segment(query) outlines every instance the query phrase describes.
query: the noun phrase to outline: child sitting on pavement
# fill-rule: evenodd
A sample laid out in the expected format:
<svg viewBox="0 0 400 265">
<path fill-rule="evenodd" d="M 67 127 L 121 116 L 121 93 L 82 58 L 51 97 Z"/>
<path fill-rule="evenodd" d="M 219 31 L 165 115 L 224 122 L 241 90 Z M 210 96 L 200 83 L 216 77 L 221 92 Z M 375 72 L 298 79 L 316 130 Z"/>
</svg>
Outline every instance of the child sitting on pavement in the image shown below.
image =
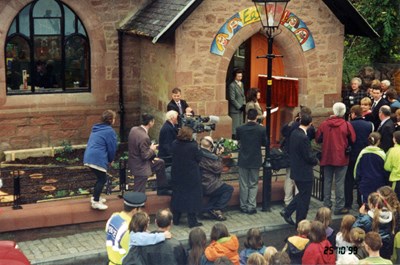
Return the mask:
<svg viewBox="0 0 400 265">
<path fill-rule="evenodd" d="M 263 243 L 259 229 L 255 228 L 252 228 L 248 230 L 247 234 L 247 238 L 245 242 L 244 243 L 245 248 L 240 252 L 240 265 L 244 265 L 247 264 L 247 261 L 250 255 L 254 253 L 258 253 L 262 255 L 264 255 L 265 250 L 266 248 Z"/>
<path fill-rule="evenodd" d="M 264 253 L 264 258 L 266 261 L 267 265 L 269 265 L 271 258 L 274 254 L 278 252 L 276 248 L 272 246 L 268 246 L 270 247 L 267 247 Z"/>
<path fill-rule="evenodd" d="M 322 207 L 318 209 L 315 219 L 317 221 L 319 221 L 324 225 L 327 239 L 336 250 L 336 231 L 330 226 L 332 222 L 332 210 L 326 207 Z"/>
<path fill-rule="evenodd" d="M 163 241 L 166 239 L 171 238 L 171 233 L 168 231 L 157 233 L 151 233 L 147 231 L 149 223 L 150 223 L 150 219 L 147 213 L 140 211 L 133 215 L 132 219 L 129 225 L 130 237 L 129 248 L 136 246 L 142 246 L 153 245 Z"/>
<path fill-rule="evenodd" d="M 365 243 L 365 247 L 369 255 L 370 256 L 366 258 L 359 261 L 359 264 L 393 264 L 389 259 L 385 259 L 380 256 L 380 250 L 382 246 L 382 241 L 380 236 L 379 233 L 375 232 L 369 232 L 366 234 Z"/>
<path fill-rule="evenodd" d="M 299 222 L 297 229 L 298 234 L 293 236 L 289 237 L 285 246 L 282 251 L 286 251 L 288 254 L 290 258 L 291 262 L 291 264 L 301 264 L 304 252 L 310 241 L 308 238 L 308 236 L 311 226 L 311 222 L 308 220 L 303 220 Z"/>
</svg>

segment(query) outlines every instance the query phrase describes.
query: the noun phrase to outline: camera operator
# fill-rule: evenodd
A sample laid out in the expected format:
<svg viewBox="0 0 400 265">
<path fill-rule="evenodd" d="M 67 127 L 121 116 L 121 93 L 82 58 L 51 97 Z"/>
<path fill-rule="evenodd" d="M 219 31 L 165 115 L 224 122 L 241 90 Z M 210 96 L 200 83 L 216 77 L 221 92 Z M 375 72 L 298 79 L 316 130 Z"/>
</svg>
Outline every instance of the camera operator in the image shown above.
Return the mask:
<svg viewBox="0 0 400 265">
<path fill-rule="evenodd" d="M 225 222 L 226 218 L 223 214 L 222 211 L 227 205 L 233 193 L 233 187 L 223 182 L 220 178 L 223 168 L 220 156 L 224 150 L 222 146 L 214 148 L 213 140 L 210 136 L 206 136 L 200 140 L 202 159 L 199 164 L 202 175 L 202 180 L 203 194 L 210 198 L 203 209 L 203 213 L 207 213 L 214 219 Z"/>
</svg>

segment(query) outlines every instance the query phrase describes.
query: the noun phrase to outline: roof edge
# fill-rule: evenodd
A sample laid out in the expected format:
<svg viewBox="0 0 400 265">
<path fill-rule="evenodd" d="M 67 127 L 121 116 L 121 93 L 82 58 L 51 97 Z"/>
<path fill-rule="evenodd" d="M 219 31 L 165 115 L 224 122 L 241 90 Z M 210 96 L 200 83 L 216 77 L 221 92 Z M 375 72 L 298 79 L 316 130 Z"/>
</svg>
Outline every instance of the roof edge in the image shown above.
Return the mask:
<svg viewBox="0 0 400 265">
<path fill-rule="evenodd" d="M 152 43 L 155 44 L 172 26 L 192 5 L 199 0 L 191 0 L 189 4 L 188 4 L 172 19 L 166 27 L 164 27 L 162 31 L 156 36 L 152 39 Z M 198 2 L 202 2 L 202 0 L 201 0 Z"/>
</svg>

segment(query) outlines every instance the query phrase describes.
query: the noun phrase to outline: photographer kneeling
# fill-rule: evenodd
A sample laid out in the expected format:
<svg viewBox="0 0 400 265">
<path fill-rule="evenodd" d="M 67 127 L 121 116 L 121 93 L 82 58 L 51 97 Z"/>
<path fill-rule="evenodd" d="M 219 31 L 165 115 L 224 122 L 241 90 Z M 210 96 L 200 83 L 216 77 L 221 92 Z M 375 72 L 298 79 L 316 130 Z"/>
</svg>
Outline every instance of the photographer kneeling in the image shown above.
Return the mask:
<svg viewBox="0 0 400 265">
<path fill-rule="evenodd" d="M 225 221 L 226 217 L 223 215 L 222 211 L 227 205 L 232 195 L 233 191 L 233 187 L 223 182 L 220 178 L 223 168 L 221 160 L 219 156 L 224 151 L 223 147 L 218 148 L 214 149 L 213 139 L 209 136 L 205 136 L 207 137 L 202 138 L 200 143 L 201 145 L 202 159 L 199 165 L 201 170 L 202 178 L 203 195 L 209 197 L 208 202 L 203 209 L 203 213 L 207 212 L 212 218 L 221 221 Z"/>
</svg>

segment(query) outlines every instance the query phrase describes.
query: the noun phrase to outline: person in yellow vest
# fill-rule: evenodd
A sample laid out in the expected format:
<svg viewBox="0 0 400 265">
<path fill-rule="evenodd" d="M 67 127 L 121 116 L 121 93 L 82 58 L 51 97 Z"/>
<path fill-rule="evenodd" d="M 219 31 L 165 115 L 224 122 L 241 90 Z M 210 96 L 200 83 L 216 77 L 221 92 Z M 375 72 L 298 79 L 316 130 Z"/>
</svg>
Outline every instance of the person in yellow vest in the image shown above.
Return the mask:
<svg viewBox="0 0 400 265">
<path fill-rule="evenodd" d="M 147 197 L 145 193 L 137 192 L 126 192 L 123 197 L 124 201 L 124 210 L 117 213 L 113 213 L 107 222 L 105 230 L 106 232 L 106 247 L 109 261 L 108 265 L 118 265 L 122 264 L 122 260 L 124 256 L 128 253 L 129 245 L 129 224 L 134 214 L 140 211 L 142 207 L 144 207 Z"/>
</svg>

